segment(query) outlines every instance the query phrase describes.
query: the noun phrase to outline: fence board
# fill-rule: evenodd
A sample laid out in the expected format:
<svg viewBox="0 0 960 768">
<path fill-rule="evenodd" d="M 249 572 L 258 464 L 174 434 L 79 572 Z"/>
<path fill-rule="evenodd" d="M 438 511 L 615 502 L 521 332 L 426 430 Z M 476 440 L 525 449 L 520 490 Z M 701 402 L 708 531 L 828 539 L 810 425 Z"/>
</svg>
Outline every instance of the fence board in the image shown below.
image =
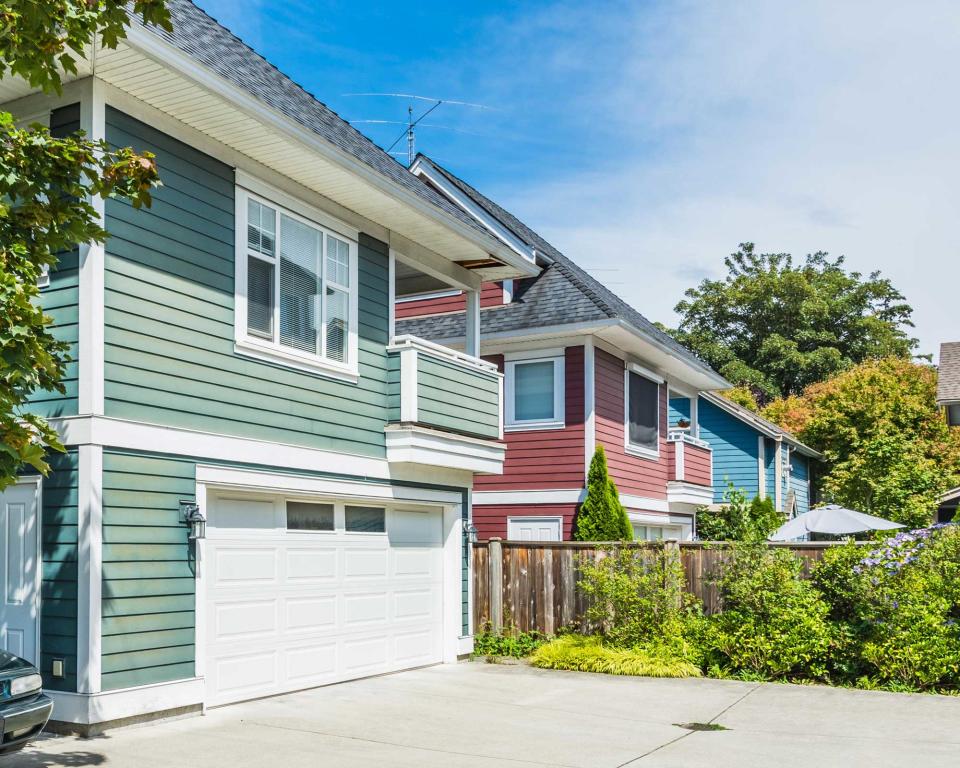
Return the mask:
<svg viewBox="0 0 960 768">
<path fill-rule="evenodd" d="M 652 551 L 665 545 L 659 543 L 519 542 L 493 540 L 474 544 L 472 548 L 473 620 L 478 631 L 489 625 L 511 627 L 524 632 L 536 631 L 551 635 L 561 628 L 576 626 L 588 608 L 587 598 L 578 586 L 580 558 L 600 560 L 617 548 L 627 547 Z M 719 597 L 714 577 L 731 555 L 731 545 L 724 542 L 679 542 L 679 556 L 684 574 L 684 589 L 702 603 L 707 615 L 719 611 Z M 832 542 L 811 543 L 770 543 L 770 547 L 787 549 L 802 559 L 805 576 L 828 548 L 839 544 Z M 490 593 L 496 586 L 500 587 L 498 596 Z"/>
</svg>

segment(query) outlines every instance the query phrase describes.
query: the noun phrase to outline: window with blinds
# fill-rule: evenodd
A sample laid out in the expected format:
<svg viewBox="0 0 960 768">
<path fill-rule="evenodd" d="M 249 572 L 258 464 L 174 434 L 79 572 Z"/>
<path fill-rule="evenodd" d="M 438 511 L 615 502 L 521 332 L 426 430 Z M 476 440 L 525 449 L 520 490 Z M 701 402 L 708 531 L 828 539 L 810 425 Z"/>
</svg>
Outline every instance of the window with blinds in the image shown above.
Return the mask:
<svg viewBox="0 0 960 768">
<path fill-rule="evenodd" d="M 350 353 L 351 313 L 355 300 L 353 279 L 356 245 L 306 219 L 286 211 L 275 205 L 248 195 L 246 209 L 246 256 L 242 283 L 246 285 L 246 339 L 259 345 L 268 345 L 297 356 L 308 356 L 344 366 L 351 364 Z"/>
</svg>

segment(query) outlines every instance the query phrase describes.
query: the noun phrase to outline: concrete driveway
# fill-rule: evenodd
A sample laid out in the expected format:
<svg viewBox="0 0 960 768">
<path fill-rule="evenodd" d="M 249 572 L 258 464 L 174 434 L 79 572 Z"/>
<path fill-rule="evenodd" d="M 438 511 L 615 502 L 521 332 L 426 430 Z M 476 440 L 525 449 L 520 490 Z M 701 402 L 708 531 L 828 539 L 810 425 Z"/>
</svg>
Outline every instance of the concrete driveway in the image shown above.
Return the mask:
<svg viewBox="0 0 960 768">
<path fill-rule="evenodd" d="M 113 731 L 99 738 L 46 737 L 19 755 L 0 761 L 0 766 L 110 766 L 218 768 L 298 768 L 302 766 L 406 766 L 415 767 L 558 766 L 596 768 L 628 766 L 779 766 L 844 766 L 957 766 L 960 762 L 960 698 L 866 692 L 814 687 L 704 680 L 661 680 L 546 671 L 526 667 L 466 663 L 403 673 L 212 710 L 206 716 Z M 690 731 L 675 723 L 721 723 L 728 731 Z"/>
</svg>

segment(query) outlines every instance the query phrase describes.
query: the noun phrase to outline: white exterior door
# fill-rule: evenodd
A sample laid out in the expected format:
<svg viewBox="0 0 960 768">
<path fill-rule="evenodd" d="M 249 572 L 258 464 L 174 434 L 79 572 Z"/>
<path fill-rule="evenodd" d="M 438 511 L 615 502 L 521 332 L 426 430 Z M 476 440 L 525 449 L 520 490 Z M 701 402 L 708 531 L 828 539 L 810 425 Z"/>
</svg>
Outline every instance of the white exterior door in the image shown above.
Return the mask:
<svg viewBox="0 0 960 768">
<path fill-rule="evenodd" d="M 33 663 L 37 663 L 38 639 L 39 582 L 39 528 L 37 511 L 38 487 L 36 483 L 12 485 L 0 493 L 0 587 L 0 647 Z"/>
<path fill-rule="evenodd" d="M 319 522 L 305 523 L 305 517 L 288 519 L 287 502 L 284 498 L 212 496 L 209 501 L 204 566 L 206 703 L 211 706 L 318 686 L 340 681 L 441 662 L 443 645 L 443 512 L 391 507 L 354 507 L 342 502 L 312 502 L 292 498 L 293 508 L 312 514 L 311 505 L 320 511 Z M 312 524 L 326 529 L 304 530 Z"/>
<path fill-rule="evenodd" d="M 508 540 L 519 541 L 560 541 L 562 537 L 562 518 L 556 517 L 508 517 L 507 536 Z"/>
</svg>

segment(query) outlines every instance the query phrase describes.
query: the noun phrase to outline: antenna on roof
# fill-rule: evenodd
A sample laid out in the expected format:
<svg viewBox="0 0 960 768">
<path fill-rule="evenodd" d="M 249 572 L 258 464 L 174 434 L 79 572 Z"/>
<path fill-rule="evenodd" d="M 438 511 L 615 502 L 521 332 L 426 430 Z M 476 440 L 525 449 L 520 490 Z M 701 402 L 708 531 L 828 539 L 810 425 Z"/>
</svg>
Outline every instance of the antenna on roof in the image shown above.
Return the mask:
<svg viewBox="0 0 960 768">
<path fill-rule="evenodd" d="M 407 144 L 407 160 L 408 166 L 412 165 L 416 156 L 416 126 L 428 115 L 443 104 L 454 105 L 486 110 L 492 110 L 496 108 L 477 103 L 455 100 L 442 99 L 413 94 L 391 93 L 351 93 L 342 95 L 346 97 L 383 97 L 412 99 L 435 102 L 414 120 L 414 109 L 412 104 L 408 104 L 407 111 L 407 119 L 404 130 L 385 150 L 389 154 L 395 155 L 400 154 L 391 151 L 405 136 Z M 394 123 L 399 121 L 379 120 L 358 120 L 351 123 Z M 449 127 L 435 125 L 430 127 L 445 128 Z"/>
</svg>

